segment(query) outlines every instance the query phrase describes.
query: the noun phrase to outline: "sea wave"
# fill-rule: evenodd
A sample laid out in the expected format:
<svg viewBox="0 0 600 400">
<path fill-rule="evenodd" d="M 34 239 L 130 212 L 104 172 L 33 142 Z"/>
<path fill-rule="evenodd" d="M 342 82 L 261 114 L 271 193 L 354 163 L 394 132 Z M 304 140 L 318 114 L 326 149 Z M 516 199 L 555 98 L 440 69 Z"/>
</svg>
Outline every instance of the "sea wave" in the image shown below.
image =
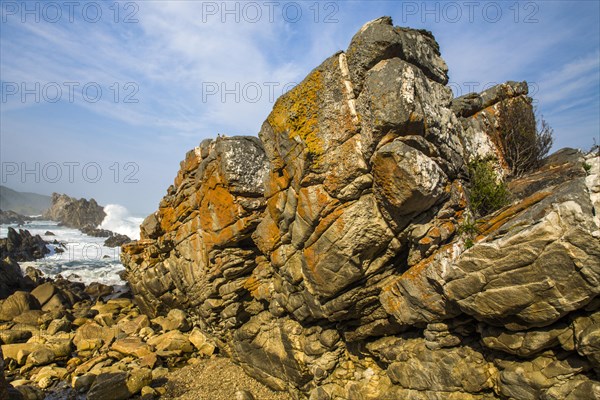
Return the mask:
<svg viewBox="0 0 600 400">
<path fill-rule="evenodd" d="M 104 207 L 104 209 L 106 216 L 100 225 L 99 228 L 110 230 L 117 233 L 126 235 L 130 238 L 135 240 L 139 239 L 140 231 L 139 225 L 143 222 L 143 218 L 132 216 L 128 209 L 121 205 L 117 204 L 110 204 Z"/>
</svg>

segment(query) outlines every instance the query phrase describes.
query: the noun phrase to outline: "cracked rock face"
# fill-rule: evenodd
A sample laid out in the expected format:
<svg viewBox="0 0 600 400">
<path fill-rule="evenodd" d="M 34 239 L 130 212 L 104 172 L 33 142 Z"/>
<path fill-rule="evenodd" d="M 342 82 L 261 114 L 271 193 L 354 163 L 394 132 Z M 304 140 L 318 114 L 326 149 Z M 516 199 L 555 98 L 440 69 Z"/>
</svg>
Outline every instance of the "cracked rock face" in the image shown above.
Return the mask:
<svg viewBox="0 0 600 400">
<path fill-rule="evenodd" d="M 354 36 L 347 51 L 336 53 L 313 70 L 301 83 L 277 100 L 257 137 L 221 137 L 203 142 L 187 155 L 176 178 L 159 207 L 141 226 L 141 240 L 123 246 L 122 259 L 138 306 L 150 316 L 165 315 L 173 308 L 185 310 L 193 324 L 250 374 L 274 388 L 314 400 L 347 399 L 390 399 L 595 398 L 600 388 L 596 376 L 599 366 L 598 324 L 600 191 L 598 158 L 569 149 L 556 153 L 537 171 L 509 183 L 515 202 L 478 222 L 473 246 L 466 246 L 462 228 L 469 215 L 467 164 L 478 158 L 491 158 L 500 177 L 508 172 L 498 141 L 500 110 L 515 107 L 526 118 L 534 118 L 526 84 L 511 82 L 453 100 L 445 65 L 432 33 L 393 26 L 390 17 L 370 21 Z"/>
</svg>

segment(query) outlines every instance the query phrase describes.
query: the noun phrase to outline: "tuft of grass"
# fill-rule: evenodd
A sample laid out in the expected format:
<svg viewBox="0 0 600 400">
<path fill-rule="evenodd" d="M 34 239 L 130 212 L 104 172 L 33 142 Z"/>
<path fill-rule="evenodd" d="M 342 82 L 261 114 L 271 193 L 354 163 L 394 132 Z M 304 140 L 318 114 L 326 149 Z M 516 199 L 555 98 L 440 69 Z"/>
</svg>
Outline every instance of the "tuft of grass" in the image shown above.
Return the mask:
<svg viewBox="0 0 600 400">
<path fill-rule="evenodd" d="M 464 238 L 465 248 L 468 249 L 474 246 L 474 239 L 478 234 L 479 232 L 475 223 L 471 218 L 472 217 L 467 216 L 459 226 L 457 230 L 457 233 Z"/>
<path fill-rule="evenodd" d="M 467 238 L 465 241 L 465 249 L 469 249 L 474 246 L 474 242 L 472 238 Z"/>
</svg>

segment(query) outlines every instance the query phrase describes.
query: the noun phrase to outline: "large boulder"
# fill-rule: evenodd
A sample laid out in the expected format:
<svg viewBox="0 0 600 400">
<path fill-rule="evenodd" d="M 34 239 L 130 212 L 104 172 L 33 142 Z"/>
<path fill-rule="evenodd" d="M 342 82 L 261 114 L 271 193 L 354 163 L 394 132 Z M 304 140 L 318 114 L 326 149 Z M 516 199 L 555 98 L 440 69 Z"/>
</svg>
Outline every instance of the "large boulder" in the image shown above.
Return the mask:
<svg viewBox="0 0 600 400">
<path fill-rule="evenodd" d="M 5 299 L 17 290 L 25 288 L 25 281 L 21 270 L 17 262 L 9 256 L 5 258 L 0 259 L 0 299 Z"/>
<path fill-rule="evenodd" d="M 11 320 L 29 310 L 39 310 L 41 307 L 39 302 L 34 296 L 27 292 L 21 291 L 17 291 L 6 299 L 1 305 L 0 310 L 0 320 L 5 320 L 3 321 Z"/>
<path fill-rule="evenodd" d="M 600 293 L 600 249 L 594 233 L 598 228 L 591 218 L 594 210 L 583 177 L 540 192 L 522 202 L 540 200 L 501 226 L 501 235 L 492 235 L 465 252 L 457 263 L 450 269 L 444 289 L 446 296 L 457 303 L 462 311 L 482 321 L 516 330 L 548 326 L 571 312 L 587 305 Z"/>
</svg>

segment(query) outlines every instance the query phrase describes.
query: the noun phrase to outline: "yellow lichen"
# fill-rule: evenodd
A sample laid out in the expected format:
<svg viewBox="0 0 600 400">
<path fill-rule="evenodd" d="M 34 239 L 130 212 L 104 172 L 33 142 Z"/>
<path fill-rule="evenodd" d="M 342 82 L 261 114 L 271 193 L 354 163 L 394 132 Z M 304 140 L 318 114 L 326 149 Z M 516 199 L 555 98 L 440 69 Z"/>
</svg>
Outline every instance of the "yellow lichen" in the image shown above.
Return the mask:
<svg viewBox="0 0 600 400">
<path fill-rule="evenodd" d="M 319 99 L 319 95 L 323 88 L 323 79 L 321 71 L 317 70 L 311 73 L 304 81 L 278 100 L 267 120 L 277 135 L 286 133 L 291 140 L 296 136 L 304 142 L 309 156 L 316 162 L 316 159 L 324 153 L 322 140 L 319 136 L 318 121 L 319 113 L 321 105 Z"/>
</svg>

